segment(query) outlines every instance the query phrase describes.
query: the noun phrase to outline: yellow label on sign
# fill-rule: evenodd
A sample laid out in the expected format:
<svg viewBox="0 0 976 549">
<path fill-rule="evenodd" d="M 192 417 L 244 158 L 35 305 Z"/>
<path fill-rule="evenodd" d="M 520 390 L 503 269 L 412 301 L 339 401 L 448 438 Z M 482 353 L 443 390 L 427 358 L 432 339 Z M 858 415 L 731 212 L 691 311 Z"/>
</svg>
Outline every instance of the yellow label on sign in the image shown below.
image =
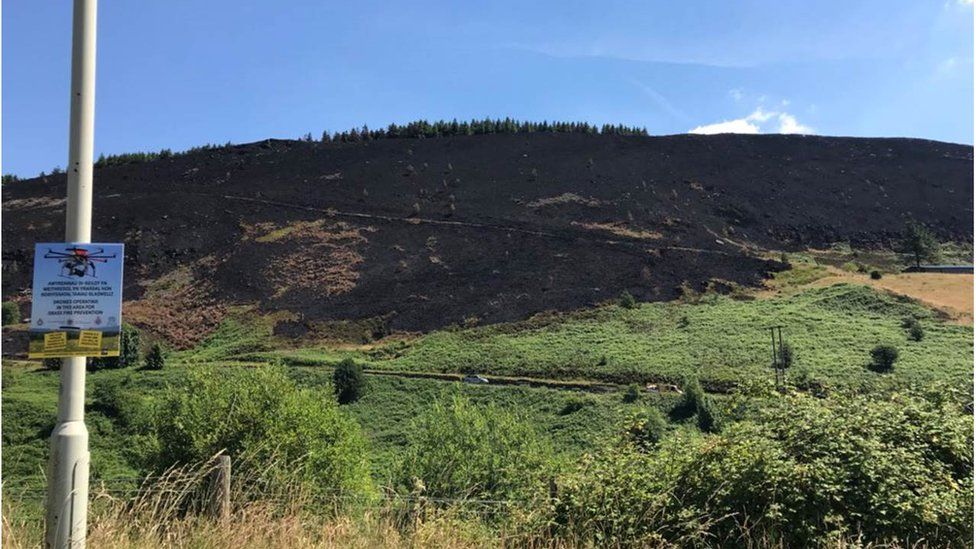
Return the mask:
<svg viewBox="0 0 976 549">
<path fill-rule="evenodd" d="M 51 332 L 44 334 L 44 350 L 62 349 L 67 346 L 67 332 Z"/>
<path fill-rule="evenodd" d="M 101 347 L 102 337 L 102 333 L 99 331 L 92 331 L 82 330 L 80 332 L 78 346 L 81 348 L 89 348 L 96 349 Z"/>
</svg>

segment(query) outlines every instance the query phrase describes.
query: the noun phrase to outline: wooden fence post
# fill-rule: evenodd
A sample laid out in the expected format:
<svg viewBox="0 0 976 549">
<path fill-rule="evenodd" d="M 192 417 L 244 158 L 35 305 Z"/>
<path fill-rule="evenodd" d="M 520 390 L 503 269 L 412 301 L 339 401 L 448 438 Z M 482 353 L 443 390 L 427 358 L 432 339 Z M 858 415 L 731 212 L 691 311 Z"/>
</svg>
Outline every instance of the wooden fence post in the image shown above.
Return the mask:
<svg viewBox="0 0 976 549">
<path fill-rule="evenodd" d="M 222 521 L 229 519 L 231 512 L 230 492 L 231 472 L 231 458 L 227 455 L 221 455 L 217 457 L 217 462 L 211 473 L 211 492 L 212 496 L 211 505 L 211 511 L 214 516 Z"/>
</svg>

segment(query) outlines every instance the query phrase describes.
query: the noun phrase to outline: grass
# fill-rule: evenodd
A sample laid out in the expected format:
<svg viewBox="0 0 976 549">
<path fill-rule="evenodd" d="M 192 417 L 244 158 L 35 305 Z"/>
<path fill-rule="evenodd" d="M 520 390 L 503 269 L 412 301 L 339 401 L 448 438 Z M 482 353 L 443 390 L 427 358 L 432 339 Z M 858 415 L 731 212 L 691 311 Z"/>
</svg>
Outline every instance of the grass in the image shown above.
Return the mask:
<svg viewBox="0 0 976 549">
<path fill-rule="evenodd" d="M 553 389 L 510 386 L 479 386 L 430 380 L 368 375 L 367 393 L 358 401 L 345 407 L 363 426 L 372 443 L 373 466 L 378 478 L 383 478 L 404 445 L 413 419 L 435 401 L 458 393 L 478 404 L 494 404 L 502 408 L 516 411 L 550 438 L 555 449 L 567 459 L 576 459 L 584 452 L 593 449 L 599 442 L 619 432 L 626 417 L 644 407 L 657 407 L 667 414 L 679 399 L 676 394 L 642 395 L 636 402 L 624 403 L 620 391 L 599 394 Z M 331 371 L 320 368 L 297 367 L 292 369 L 293 376 L 300 385 L 330 390 Z M 579 410 L 571 411 L 572 404 L 581 403 Z"/>
<path fill-rule="evenodd" d="M 649 303 L 628 310 L 614 305 L 572 313 L 540 315 L 523 322 L 435 332 L 409 342 L 401 341 L 364 350 L 342 352 L 341 357 L 353 356 L 370 368 L 422 372 L 461 372 L 559 379 L 587 379 L 621 383 L 656 381 L 678 381 L 687 374 L 697 374 L 709 388 L 722 388 L 753 378 L 771 376 L 767 326 L 784 325 L 784 335 L 796 352 L 795 365 L 822 383 L 837 386 L 859 386 L 876 382 L 878 375 L 866 370 L 869 350 L 881 342 L 896 345 L 901 357 L 889 379 L 904 384 L 947 382 L 962 386 L 970 385 L 973 365 L 972 328 L 944 323 L 930 310 L 913 301 L 855 285 L 841 284 L 763 300 L 740 301 L 720 296 L 708 296 L 699 303 Z M 302 349 L 276 353 L 284 358 L 306 365 L 331 364 L 340 354 L 328 349 Z M 921 342 L 909 341 L 900 323 L 905 316 L 919 317 L 927 335 Z"/>
</svg>

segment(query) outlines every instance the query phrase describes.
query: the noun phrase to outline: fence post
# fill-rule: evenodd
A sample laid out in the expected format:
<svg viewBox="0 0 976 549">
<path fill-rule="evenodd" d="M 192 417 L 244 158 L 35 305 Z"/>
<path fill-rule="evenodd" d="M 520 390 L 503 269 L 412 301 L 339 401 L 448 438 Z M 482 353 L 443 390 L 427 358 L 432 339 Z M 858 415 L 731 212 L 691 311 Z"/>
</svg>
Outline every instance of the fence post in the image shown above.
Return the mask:
<svg viewBox="0 0 976 549">
<path fill-rule="evenodd" d="M 230 492 L 231 474 L 231 458 L 227 455 L 219 455 L 216 464 L 211 473 L 211 492 L 212 496 L 211 507 L 212 514 L 217 518 L 223 521 L 229 519 L 231 512 Z"/>
</svg>

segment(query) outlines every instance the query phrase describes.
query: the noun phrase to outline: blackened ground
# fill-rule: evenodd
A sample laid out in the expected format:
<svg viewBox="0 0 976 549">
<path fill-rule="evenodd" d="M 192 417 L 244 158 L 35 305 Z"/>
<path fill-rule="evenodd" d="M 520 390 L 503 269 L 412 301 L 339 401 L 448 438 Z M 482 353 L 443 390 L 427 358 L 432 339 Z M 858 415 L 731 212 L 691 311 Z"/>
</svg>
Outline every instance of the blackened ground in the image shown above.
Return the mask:
<svg viewBox="0 0 976 549">
<path fill-rule="evenodd" d="M 625 289 L 642 301 L 674 299 L 683 285 L 700 291 L 712 278 L 752 286 L 785 265 L 756 257 L 755 251 L 820 247 L 842 240 L 863 247 L 890 247 L 909 216 L 930 225 L 944 240 L 973 241 L 973 147 L 921 140 L 745 135 L 638 137 L 562 134 L 525 134 L 386 140 L 349 144 L 324 144 L 275 140 L 198 152 L 168 159 L 96 169 L 95 240 L 127 243 L 125 300 L 152 304 L 150 310 L 176 306 L 169 316 L 192 324 L 194 313 L 235 304 L 257 304 L 265 310 L 288 310 L 299 324 L 383 317 L 385 330 L 428 330 L 459 322 L 496 322 L 523 318 L 538 311 L 573 309 L 616 297 Z M 66 177 L 59 175 L 7 184 L 3 189 L 3 299 L 21 296 L 30 285 L 33 242 L 62 240 Z"/>
</svg>

